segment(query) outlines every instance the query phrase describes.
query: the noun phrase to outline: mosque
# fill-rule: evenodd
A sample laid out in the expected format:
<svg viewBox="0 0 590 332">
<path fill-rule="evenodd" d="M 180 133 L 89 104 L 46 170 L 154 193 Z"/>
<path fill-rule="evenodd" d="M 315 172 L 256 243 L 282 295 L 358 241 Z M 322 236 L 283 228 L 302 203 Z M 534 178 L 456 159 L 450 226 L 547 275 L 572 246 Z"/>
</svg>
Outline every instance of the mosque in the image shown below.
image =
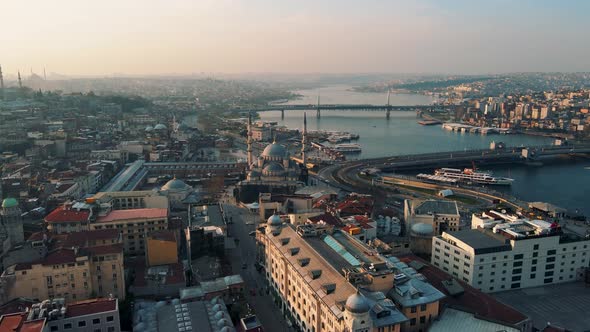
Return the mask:
<svg viewBox="0 0 590 332">
<path fill-rule="evenodd" d="M 274 193 L 291 194 L 307 184 L 306 154 L 308 149 L 307 126 L 306 116 L 304 114 L 304 126 L 302 138 L 302 165 L 293 160 L 289 152 L 284 146 L 273 141 L 273 143 L 265 147 L 261 155 L 255 161 L 252 152 L 252 120 L 250 114 L 248 118 L 247 139 L 247 155 L 248 167 L 245 180 L 241 181 L 238 186 L 237 193 L 239 201 L 249 203 L 258 201 L 259 193 Z"/>
</svg>

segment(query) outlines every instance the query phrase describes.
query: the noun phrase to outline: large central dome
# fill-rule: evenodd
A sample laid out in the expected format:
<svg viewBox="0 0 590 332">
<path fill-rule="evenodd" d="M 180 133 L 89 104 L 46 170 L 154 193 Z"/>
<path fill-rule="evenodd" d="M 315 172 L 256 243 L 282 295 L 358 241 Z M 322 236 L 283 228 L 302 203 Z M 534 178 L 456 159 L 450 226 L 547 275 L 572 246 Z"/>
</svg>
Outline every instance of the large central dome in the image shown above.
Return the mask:
<svg viewBox="0 0 590 332">
<path fill-rule="evenodd" d="M 267 157 L 278 157 L 282 158 L 285 157 L 286 153 L 286 149 L 281 145 L 276 143 L 272 143 L 265 148 L 262 154 L 262 156 Z"/>
</svg>

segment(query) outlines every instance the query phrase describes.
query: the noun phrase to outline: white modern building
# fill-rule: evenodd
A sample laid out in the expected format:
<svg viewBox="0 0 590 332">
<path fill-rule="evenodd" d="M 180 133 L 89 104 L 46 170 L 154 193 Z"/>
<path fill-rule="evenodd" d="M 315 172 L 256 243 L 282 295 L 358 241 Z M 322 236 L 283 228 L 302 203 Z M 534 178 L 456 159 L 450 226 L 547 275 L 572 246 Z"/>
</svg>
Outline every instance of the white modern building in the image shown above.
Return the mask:
<svg viewBox="0 0 590 332">
<path fill-rule="evenodd" d="M 538 220 L 531 220 L 517 216 L 495 211 L 491 211 L 480 215 L 474 215 L 472 219 L 472 229 L 444 232 L 432 240 L 431 263 L 456 277 L 485 292 L 491 292 L 539 286 L 549 284 L 580 280 L 589 266 L 590 250 L 590 238 L 562 230 L 559 224 Z"/>
</svg>

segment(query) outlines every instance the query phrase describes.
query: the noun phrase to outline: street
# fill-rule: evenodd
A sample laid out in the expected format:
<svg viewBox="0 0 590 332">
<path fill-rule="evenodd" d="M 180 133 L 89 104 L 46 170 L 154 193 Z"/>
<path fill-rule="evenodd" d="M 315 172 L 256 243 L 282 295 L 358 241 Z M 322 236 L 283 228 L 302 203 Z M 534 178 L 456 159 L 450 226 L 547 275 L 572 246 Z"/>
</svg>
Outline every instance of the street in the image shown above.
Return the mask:
<svg viewBox="0 0 590 332">
<path fill-rule="evenodd" d="M 256 229 L 255 228 L 258 224 L 258 215 L 251 213 L 246 209 L 237 206 L 232 204 L 223 204 L 223 208 L 228 219 L 232 217 L 233 223 L 228 225 L 230 236 L 238 240 L 237 247 L 232 253 L 231 259 L 233 272 L 241 275 L 245 282 L 247 289 L 244 293 L 248 303 L 256 315 L 266 331 L 289 331 L 287 324 L 278 308 L 273 302 L 273 298 L 260 290 L 266 290 L 266 282 L 264 276 L 264 271 L 258 272 L 255 267 L 256 259 L 256 250 L 255 237 L 248 234 Z M 246 226 L 247 222 L 252 224 Z"/>
</svg>

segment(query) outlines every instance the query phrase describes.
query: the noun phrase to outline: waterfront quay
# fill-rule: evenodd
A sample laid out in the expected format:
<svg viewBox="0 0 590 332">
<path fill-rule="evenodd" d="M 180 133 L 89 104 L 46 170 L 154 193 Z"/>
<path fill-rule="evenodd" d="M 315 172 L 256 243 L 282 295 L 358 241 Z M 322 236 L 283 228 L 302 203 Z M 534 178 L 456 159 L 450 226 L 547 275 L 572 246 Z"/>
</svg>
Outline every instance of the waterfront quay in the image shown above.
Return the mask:
<svg viewBox="0 0 590 332">
<path fill-rule="evenodd" d="M 542 161 L 562 155 L 576 156 L 590 153 L 590 144 L 579 144 L 581 145 L 558 146 L 518 147 L 493 150 L 489 149 L 457 151 L 434 153 L 400 156 L 385 158 L 380 158 L 365 160 L 366 167 L 378 168 L 384 172 L 390 172 L 409 169 L 421 169 L 441 167 L 447 167 L 467 165 L 474 163 L 490 165 L 495 164 L 524 163 L 541 163 Z"/>
</svg>

